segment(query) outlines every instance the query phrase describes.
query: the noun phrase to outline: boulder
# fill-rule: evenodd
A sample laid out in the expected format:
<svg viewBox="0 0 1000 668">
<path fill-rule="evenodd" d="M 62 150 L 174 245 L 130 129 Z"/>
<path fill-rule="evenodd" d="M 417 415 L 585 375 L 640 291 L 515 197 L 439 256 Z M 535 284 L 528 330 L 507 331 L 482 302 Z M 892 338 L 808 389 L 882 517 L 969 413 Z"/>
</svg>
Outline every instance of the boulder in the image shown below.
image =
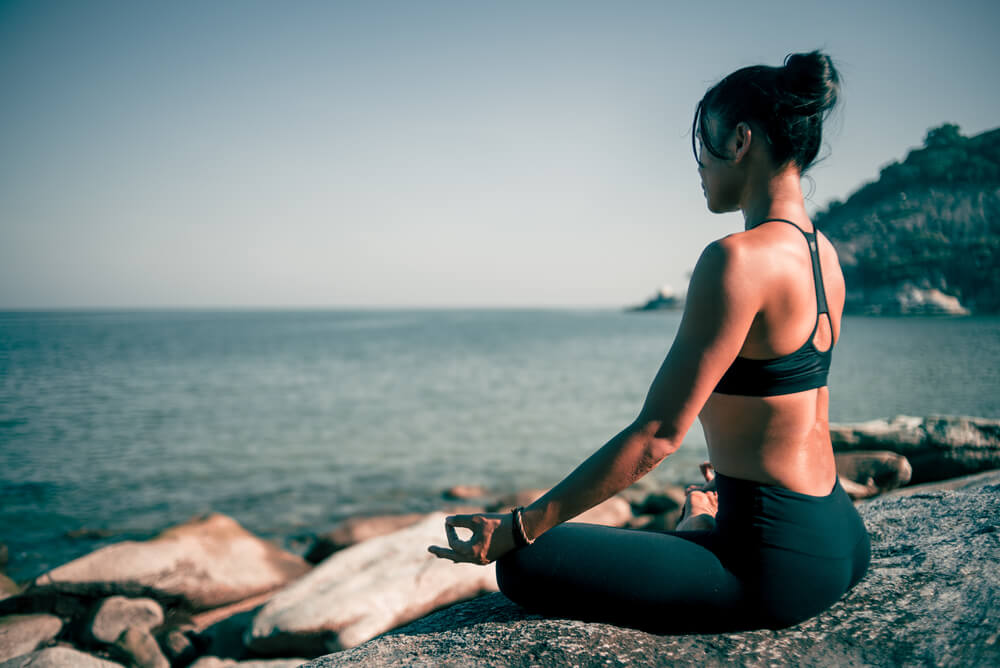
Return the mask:
<svg viewBox="0 0 1000 668">
<path fill-rule="evenodd" d="M 830 432 L 835 451 L 842 453 L 863 450 L 886 450 L 905 456 L 912 468 L 911 484 L 916 484 L 958 477 L 986 470 L 1000 468 L 1000 420 L 958 416 L 937 416 L 925 417 L 898 416 L 890 420 L 876 420 L 860 423 L 831 425 Z"/>
<path fill-rule="evenodd" d="M 549 490 L 543 489 L 528 489 L 501 496 L 485 508 L 489 512 L 509 512 L 519 506 L 528 506 L 547 492 Z"/>
<path fill-rule="evenodd" d="M 117 654 L 124 658 L 132 668 L 170 668 L 170 663 L 161 650 L 157 642 L 148 629 L 140 627 L 129 627 L 123 631 L 115 643 L 114 648 Z"/>
<path fill-rule="evenodd" d="M 450 501 L 477 499 L 485 497 L 489 494 L 484 487 L 477 485 L 457 485 L 445 490 L 442 494 L 443 498 Z"/>
<path fill-rule="evenodd" d="M 172 665 L 181 665 L 186 666 L 192 662 L 199 654 L 197 646 L 193 642 L 191 633 L 186 629 L 172 628 L 161 630 L 157 636 L 158 643 L 163 653 Z"/>
<path fill-rule="evenodd" d="M 431 544 L 447 545 L 443 513 L 434 513 L 413 526 L 363 542 L 332 555 L 306 576 L 277 594 L 257 613 L 246 639 L 248 648 L 261 654 L 293 654 L 313 656 L 326 652 L 355 646 L 375 636 L 451 603 L 497 589 L 494 568 L 454 563 L 434 556 L 426 550 Z"/>
<path fill-rule="evenodd" d="M 114 596 L 102 600 L 96 608 L 90 627 L 90 635 L 94 640 L 108 644 L 114 643 L 125 630 L 130 627 L 147 630 L 160 625 L 164 620 L 163 610 L 157 602 L 148 598 L 131 599 L 119 596 Z"/>
<path fill-rule="evenodd" d="M 1000 484 L 995 480 L 957 491 L 932 491 L 906 496 L 884 496 L 857 504 L 872 536 L 872 564 L 866 577 L 836 605 L 818 616 L 789 629 L 702 635 L 657 635 L 611 625 L 530 615 L 499 593 L 455 605 L 353 649 L 318 658 L 306 665 L 312 668 L 351 666 L 615 666 L 880 666 L 885 665 L 1000 666 L 1000 633 L 997 626 L 1000 592 Z"/>
<path fill-rule="evenodd" d="M 53 647 L 20 656 L 0 664 L 0 668 L 122 668 L 122 664 L 103 659 L 66 647 Z"/>
<path fill-rule="evenodd" d="M 149 541 L 127 541 L 107 546 L 39 576 L 22 596 L 41 596 L 67 593 L 94 597 L 116 595 L 153 598 L 167 605 L 199 610 L 217 607 L 282 587 L 310 570 L 310 566 L 303 559 L 249 533 L 233 519 L 220 514 L 211 514 L 168 529 Z"/>
<path fill-rule="evenodd" d="M 54 615 L 44 614 L 31 614 L 27 615 L 14 615 L 0 618 L 0 663 L 34 651 L 41 646 L 57 637 L 63 626 L 62 620 Z"/>
<path fill-rule="evenodd" d="M 686 497 L 684 488 L 678 485 L 668 485 L 647 495 L 633 504 L 636 515 L 658 515 L 675 511 L 682 508 Z"/>
<path fill-rule="evenodd" d="M 229 659 L 224 659 L 212 656 L 205 656 L 192 664 L 187 668 L 298 668 L 307 660 L 298 658 L 284 659 L 262 659 L 243 661 L 237 661 Z"/>
<path fill-rule="evenodd" d="M 835 454 L 837 472 L 842 486 L 853 499 L 868 498 L 905 485 L 911 480 L 912 469 L 906 457 L 889 451 L 858 451 Z"/>
<path fill-rule="evenodd" d="M 19 594 L 21 591 L 21 587 L 15 582 L 4 574 L 0 573 L 0 600 Z"/>
<path fill-rule="evenodd" d="M 315 542 L 304 558 L 315 565 L 334 553 L 368 539 L 394 532 L 415 524 L 427 516 L 423 513 L 413 513 L 409 514 L 387 515 L 364 517 L 354 517 L 343 521 L 330 532 L 318 536 Z"/>
</svg>

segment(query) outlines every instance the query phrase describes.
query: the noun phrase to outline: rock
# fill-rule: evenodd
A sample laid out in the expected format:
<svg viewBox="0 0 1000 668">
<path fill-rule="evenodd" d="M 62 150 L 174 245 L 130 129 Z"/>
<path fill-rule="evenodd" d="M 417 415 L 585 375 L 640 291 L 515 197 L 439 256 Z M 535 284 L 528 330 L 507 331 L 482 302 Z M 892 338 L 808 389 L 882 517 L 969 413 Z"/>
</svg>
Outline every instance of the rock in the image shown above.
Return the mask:
<svg viewBox="0 0 1000 668">
<path fill-rule="evenodd" d="M 624 526 L 628 528 L 638 529 L 647 531 L 662 532 L 675 530 L 682 513 L 682 508 L 678 508 L 669 512 L 660 514 L 649 514 L 636 516 Z"/>
<path fill-rule="evenodd" d="M 986 470 L 1000 468 L 1000 420 L 957 416 L 933 416 L 925 418 L 905 416 L 898 416 L 890 420 L 875 420 L 861 423 L 831 425 L 830 432 L 835 451 L 843 453 L 864 450 L 886 450 L 905 456 L 912 467 L 912 484 L 948 479 Z"/>
<path fill-rule="evenodd" d="M 306 662 L 306 659 L 293 658 L 291 659 L 277 659 L 255 660 L 243 661 L 239 662 L 231 659 L 223 659 L 212 656 L 205 656 L 192 664 L 187 668 L 296 668 Z"/>
<path fill-rule="evenodd" d="M 633 503 L 634 510 L 636 515 L 658 515 L 675 511 L 683 507 L 686 495 L 683 487 L 676 485 L 669 485 L 646 496 L 638 503 Z"/>
<path fill-rule="evenodd" d="M 162 652 L 156 640 L 147 629 L 139 627 L 129 627 L 121 633 L 114 645 L 115 649 L 122 654 L 133 668 L 170 668 L 170 663 Z"/>
<path fill-rule="evenodd" d="M 55 638 L 63 628 L 63 621 L 58 617 L 47 614 L 31 614 L 27 615 L 14 615 L 0 618 L 0 663 L 16 657 L 32 652 Z"/>
<path fill-rule="evenodd" d="M 919 287 L 910 282 L 904 282 L 897 285 L 887 285 L 857 293 L 849 293 L 845 312 L 873 315 L 967 315 L 971 312 L 962 305 L 958 298 L 931 286 Z"/>
<path fill-rule="evenodd" d="M 53 647 L 20 656 L 0 664 L 0 668 L 122 668 L 121 664 L 103 659 L 66 647 Z"/>
<path fill-rule="evenodd" d="M 625 526 L 633 517 L 631 506 L 623 497 L 614 496 L 570 520 L 570 521 L 611 526 Z M 549 490 L 521 490 L 513 495 L 508 495 L 500 498 L 486 508 L 490 512 L 509 512 L 518 506 L 528 506 Z"/>
<path fill-rule="evenodd" d="M 148 630 L 163 623 L 164 619 L 163 608 L 155 601 L 148 598 L 131 599 L 120 596 L 114 596 L 102 600 L 96 609 L 90 628 L 90 634 L 93 639 L 106 644 L 114 643 L 125 630 L 130 627 Z"/>
<path fill-rule="evenodd" d="M 111 538 L 117 533 L 108 529 L 82 527 L 77 529 L 68 531 L 64 534 L 66 538 L 77 539 L 98 539 Z"/>
<path fill-rule="evenodd" d="M 841 484 L 853 499 L 866 498 L 903 486 L 911 480 L 912 469 L 906 457 L 887 451 L 858 451 L 835 454 L 836 466 Z"/>
<path fill-rule="evenodd" d="M 577 522 L 596 524 L 619 527 L 625 526 L 633 517 L 631 505 L 624 499 L 618 496 L 614 496 L 575 517 L 572 521 Z"/>
<path fill-rule="evenodd" d="M 171 607 L 178 606 L 193 610 L 209 609 L 279 588 L 307 572 L 311 568 L 303 559 L 249 533 L 234 520 L 221 514 L 212 514 L 169 529 L 149 541 L 127 541 L 107 546 L 52 570 L 38 577 L 22 596 L 43 596 L 53 593 L 79 594 L 92 597 L 114 595 L 153 598 Z"/>
<path fill-rule="evenodd" d="M 269 592 L 228 605 L 199 613 L 191 617 L 191 622 L 195 630 L 201 631 L 237 614 L 249 611 L 260 607 L 273 597 L 276 592 Z"/>
<path fill-rule="evenodd" d="M 886 496 L 909 496 L 931 492 L 964 490 L 979 487 L 988 484 L 1000 484 L 1000 469 L 996 469 L 966 476 L 930 483 L 926 483 L 919 485 L 912 485 L 887 492 Z"/>
<path fill-rule="evenodd" d="M 196 624 L 195 630 L 197 634 L 195 638 L 196 646 L 202 649 L 199 653 L 227 659 L 245 659 L 248 653 L 243 638 L 249 633 L 253 620 L 266 601 L 261 601 L 255 606 L 238 611 L 234 605 L 226 609 L 227 615 L 212 621 L 210 625 L 204 627 L 200 626 L 207 621 L 198 616 L 191 620 Z"/>
<path fill-rule="evenodd" d="M 487 491 L 484 487 L 477 485 L 456 485 L 443 492 L 442 497 L 448 500 L 466 500 L 482 498 L 488 495 Z"/>
<path fill-rule="evenodd" d="M 487 505 L 486 510 L 489 512 L 509 512 L 516 507 L 529 505 L 546 493 L 549 490 L 541 489 L 528 489 L 501 496 L 492 503 Z"/>
<path fill-rule="evenodd" d="M 355 646 L 377 635 L 456 601 L 476 596 L 485 591 L 496 591 L 495 568 L 456 563 L 433 556 L 427 549 L 432 544 L 447 545 L 443 513 L 434 513 L 413 526 L 363 542 L 332 555 L 306 576 L 277 594 L 257 615 L 246 640 L 250 649 L 261 654 L 301 654 L 315 656 L 324 652 Z"/>
<path fill-rule="evenodd" d="M 21 591 L 21 587 L 7 576 L 0 573 L 0 600 L 19 594 Z"/>
<path fill-rule="evenodd" d="M 428 514 L 418 513 L 349 518 L 338 525 L 330 532 L 318 536 L 316 541 L 305 557 L 308 562 L 317 564 L 336 552 L 366 540 L 393 532 L 413 525 L 425 518 Z"/>
<path fill-rule="evenodd" d="M 188 665 L 197 657 L 199 653 L 188 631 L 176 628 L 160 632 L 157 636 L 157 640 L 164 655 L 172 665 Z"/>
<path fill-rule="evenodd" d="M 306 665 L 312 668 L 351 666 L 640 666 L 859 666 L 922 665 L 966 667 L 1000 665 L 997 618 L 1000 602 L 1000 485 L 995 481 L 957 492 L 928 492 L 902 497 L 886 496 L 859 503 L 859 509 L 872 534 L 873 560 L 867 576 L 837 604 L 818 616 L 789 629 L 702 635 L 658 635 L 608 625 L 530 615 L 498 593 L 458 604 L 353 649 L 321 657 Z"/>
</svg>

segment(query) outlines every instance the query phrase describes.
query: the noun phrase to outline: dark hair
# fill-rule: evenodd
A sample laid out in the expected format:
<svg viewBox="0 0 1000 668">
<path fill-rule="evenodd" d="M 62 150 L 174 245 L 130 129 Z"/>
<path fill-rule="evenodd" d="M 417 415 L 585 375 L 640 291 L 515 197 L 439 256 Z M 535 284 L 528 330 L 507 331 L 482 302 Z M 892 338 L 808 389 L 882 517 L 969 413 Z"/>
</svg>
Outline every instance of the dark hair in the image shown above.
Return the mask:
<svg viewBox="0 0 1000 668">
<path fill-rule="evenodd" d="M 839 76 L 830 57 L 818 51 L 786 56 L 783 66 L 775 67 L 761 65 L 742 68 L 729 75 L 708 90 L 696 108 L 692 130 L 692 147 L 698 160 L 696 141 L 700 136 L 706 150 L 716 157 L 727 159 L 713 141 L 705 126 L 705 119 L 708 114 L 720 122 L 719 130 L 727 134 L 740 122 L 753 122 L 763 130 L 773 158 L 779 167 L 793 162 L 803 173 L 814 162 L 821 144 L 823 121 L 837 101 L 840 89 Z"/>
</svg>

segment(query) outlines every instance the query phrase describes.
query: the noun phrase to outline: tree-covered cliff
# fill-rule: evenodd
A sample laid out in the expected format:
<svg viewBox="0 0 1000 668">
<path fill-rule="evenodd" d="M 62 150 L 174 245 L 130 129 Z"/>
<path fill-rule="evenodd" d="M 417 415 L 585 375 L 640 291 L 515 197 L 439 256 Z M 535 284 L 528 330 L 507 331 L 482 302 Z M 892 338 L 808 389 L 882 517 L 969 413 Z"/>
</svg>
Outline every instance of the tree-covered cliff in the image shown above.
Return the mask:
<svg viewBox="0 0 1000 668">
<path fill-rule="evenodd" d="M 855 312 L 896 313 L 959 312 L 964 308 L 979 313 L 1000 312 L 1000 128 L 972 137 L 962 136 L 957 125 L 947 124 L 929 131 L 922 147 L 911 151 L 903 162 L 894 162 L 882 169 L 879 180 L 862 186 L 844 202 L 835 201 L 815 216 L 815 223 L 836 245 L 848 285 L 848 309 Z"/>
</svg>

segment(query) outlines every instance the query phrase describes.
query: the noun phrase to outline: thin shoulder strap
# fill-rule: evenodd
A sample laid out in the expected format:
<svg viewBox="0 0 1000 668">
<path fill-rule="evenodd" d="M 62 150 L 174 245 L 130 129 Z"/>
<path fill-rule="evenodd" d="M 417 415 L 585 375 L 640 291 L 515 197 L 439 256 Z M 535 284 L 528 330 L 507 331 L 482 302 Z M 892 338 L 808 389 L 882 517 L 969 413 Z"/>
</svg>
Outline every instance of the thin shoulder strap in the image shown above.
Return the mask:
<svg viewBox="0 0 1000 668">
<path fill-rule="evenodd" d="M 806 238 L 810 252 L 814 278 L 814 284 L 817 302 L 817 310 L 818 314 L 829 313 L 822 276 L 818 248 L 818 237 L 815 231 L 811 233 L 805 231 L 797 224 L 790 220 L 779 218 L 764 219 L 760 224 L 768 222 L 782 222 L 790 224 L 800 231 Z"/>
</svg>

